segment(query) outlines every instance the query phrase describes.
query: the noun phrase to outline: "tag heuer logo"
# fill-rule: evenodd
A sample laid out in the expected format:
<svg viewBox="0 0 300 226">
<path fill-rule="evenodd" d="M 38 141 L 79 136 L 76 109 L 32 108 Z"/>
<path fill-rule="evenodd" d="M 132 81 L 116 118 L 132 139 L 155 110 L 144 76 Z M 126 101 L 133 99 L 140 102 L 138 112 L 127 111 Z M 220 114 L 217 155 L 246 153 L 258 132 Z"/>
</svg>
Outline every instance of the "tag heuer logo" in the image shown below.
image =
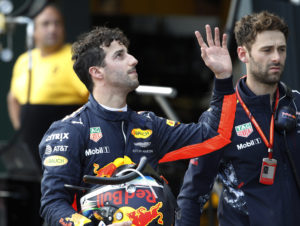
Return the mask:
<svg viewBox="0 0 300 226">
<path fill-rule="evenodd" d="M 235 131 L 236 129 L 237 136 L 244 137 L 246 138 L 247 137 L 253 132 L 253 129 L 251 123 L 249 123 L 251 122 L 247 123 L 237 126 L 235 126 Z"/>
<path fill-rule="evenodd" d="M 94 142 L 98 142 L 102 137 L 103 136 L 101 131 L 100 127 L 91 127 L 90 130 L 90 139 L 94 141 Z"/>
</svg>

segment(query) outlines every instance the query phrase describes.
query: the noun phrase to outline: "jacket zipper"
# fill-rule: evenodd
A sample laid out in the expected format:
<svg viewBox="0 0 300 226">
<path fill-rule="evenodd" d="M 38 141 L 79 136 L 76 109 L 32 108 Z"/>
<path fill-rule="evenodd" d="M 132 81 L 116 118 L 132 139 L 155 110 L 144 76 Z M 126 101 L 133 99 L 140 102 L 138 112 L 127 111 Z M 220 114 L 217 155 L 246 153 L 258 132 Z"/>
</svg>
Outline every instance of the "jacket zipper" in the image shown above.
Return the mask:
<svg viewBox="0 0 300 226">
<path fill-rule="evenodd" d="M 122 133 L 124 138 L 125 148 L 126 146 L 126 134 L 124 130 L 124 122 L 123 120 L 121 125 L 122 129 Z"/>
</svg>

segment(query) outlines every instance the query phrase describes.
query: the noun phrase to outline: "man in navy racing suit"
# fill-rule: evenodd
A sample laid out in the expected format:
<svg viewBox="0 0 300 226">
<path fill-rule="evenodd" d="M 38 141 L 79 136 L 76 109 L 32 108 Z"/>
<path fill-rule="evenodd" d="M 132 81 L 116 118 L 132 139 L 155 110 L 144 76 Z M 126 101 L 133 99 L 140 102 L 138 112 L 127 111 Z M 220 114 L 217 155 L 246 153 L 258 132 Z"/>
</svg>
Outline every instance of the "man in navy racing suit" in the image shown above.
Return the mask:
<svg viewBox="0 0 300 226">
<path fill-rule="evenodd" d="M 136 70 L 137 60 L 127 52 L 128 41 L 121 30 L 98 27 L 90 32 L 83 35 L 72 47 L 75 72 L 91 93 L 88 103 L 72 114 L 59 121 L 53 123 L 42 139 L 39 148 L 43 166 L 41 215 L 49 225 L 87 225 L 91 222 L 72 208 L 75 192 L 65 189 L 63 184 L 68 184 L 86 187 L 92 186 L 84 183 L 82 179 L 84 175 L 110 176 L 118 166 L 128 163 L 138 163 L 142 155 L 146 156 L 151 166 L 155 169 L 159 162 L 174 161 L 180 159 L 191 158 L 217 150 L 230 143 L 230 139 L 236 100 L 232 84 L 231 63 L 226 44 L 226 35 L 224 35 L 220 45 L 219 32 L 216 28 L 214 41 L 210 31 L 210 47 L 205 47 L 207 53 L 203 58 L 212 65 L 211 67 L 216 76 L 213 96 L 210 109 L 204 113 L 197 124 L 183 124 L 159 117 L 152 112 L 142 112 L 138 113 L 130 109 L 126 103 L 127 94 L 136 88 L 139 84 Z M 216 65 L 215 57 L 223 59 L 223 64 Z M 224 52 L 224 56 L 216 55 L 220 50 Z M 199 43 L 204 43 L 199 38 L 199 32 L 196 32 Z M 76 199 L 80 198 L 80 194 L 76 194 Z"/>
<path fill-rule="evenodd" d="M 177 220 L 176 225 L 189 226 L 199 225 L 200 217 L 204 205 L 208 199 L 216 176 L 222 182 L 223 188 L 218 207 L 218 217 L 220 226 L 258 226 L 262 225 L 283 226 L 287 225 L 292 226 L 299 225 L 300 208 L 299 181 L 300 168 L 296 161 L 300 160 L 300 124 L 299 120 L 300 96 L 298 91 L 292 91 L 279 81 L 284 67 L 286 56 L 286 46 L 288 27 L 282 19 L 275 15 L 268 12 L 262 12 L 246 16 L 237 22 L 235 28 L 235 35 L 238 46 L 237 50 L 239 59 L 246 64 L 247 75 L 240 79 L 236 88 L 238 100 L 232 134 L 232 143 L 218 151 L 191 161 L 185 176 L 183 185 L 178 198 L 178 203 L 181 210 L 181 218 Z"/>
</svg>

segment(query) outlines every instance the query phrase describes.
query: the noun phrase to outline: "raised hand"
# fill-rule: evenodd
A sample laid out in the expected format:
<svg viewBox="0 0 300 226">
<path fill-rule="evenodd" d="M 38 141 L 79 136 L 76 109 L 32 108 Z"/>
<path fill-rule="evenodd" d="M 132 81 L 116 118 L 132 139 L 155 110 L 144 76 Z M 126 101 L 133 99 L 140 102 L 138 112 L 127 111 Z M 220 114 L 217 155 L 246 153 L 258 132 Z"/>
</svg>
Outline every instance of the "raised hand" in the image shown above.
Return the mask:
<svg viewBox="0 0 300 226">
<path fill-rule="evenodd" d="M 220 39 L 219 29 L 217 26 L 215 29 L 214 40 L 213 38 L 211 29 L 209 25 L 205 25 L 205 30 L 206 28 L 207 45 L 204 41 L 199 31 L 195 31 L 195 34 L 199 44 L 201 48 L 201 56 L 205 63 L 207 67 L 209 67 L 214 73 L 216 77 L 216 78 L 221 79 L 230 77 L 232 73 L 232 63 L 231 58 L 229 52 L 227 48 L 227 35 L 223 33 L 222 40 L 222 44 L 221 46 Z"/>
</svg>

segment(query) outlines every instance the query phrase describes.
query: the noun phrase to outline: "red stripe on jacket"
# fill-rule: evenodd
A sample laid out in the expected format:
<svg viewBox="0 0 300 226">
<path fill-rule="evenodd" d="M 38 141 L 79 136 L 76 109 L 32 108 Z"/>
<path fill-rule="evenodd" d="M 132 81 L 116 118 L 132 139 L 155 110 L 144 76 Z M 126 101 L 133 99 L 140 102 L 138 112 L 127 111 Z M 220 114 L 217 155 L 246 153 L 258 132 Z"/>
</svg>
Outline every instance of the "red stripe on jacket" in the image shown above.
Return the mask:
<svg viewBox="0 0 300 226">
<path fill-rule="evenodd" d="M 160 158 L 159 163 L 167 162 L 198 157 L 218 150 L 222 148 L 231 142 L 230 140 L 234 123 L 236 108 L 236 93 L 229 95 L 225 95 L 223 100 L 220 120 L 218 130 L 219 135 L 218 135 L 198 144 L 190 145 L 184 147 L 168 153 L 161 159 Z"/>
</svg>

